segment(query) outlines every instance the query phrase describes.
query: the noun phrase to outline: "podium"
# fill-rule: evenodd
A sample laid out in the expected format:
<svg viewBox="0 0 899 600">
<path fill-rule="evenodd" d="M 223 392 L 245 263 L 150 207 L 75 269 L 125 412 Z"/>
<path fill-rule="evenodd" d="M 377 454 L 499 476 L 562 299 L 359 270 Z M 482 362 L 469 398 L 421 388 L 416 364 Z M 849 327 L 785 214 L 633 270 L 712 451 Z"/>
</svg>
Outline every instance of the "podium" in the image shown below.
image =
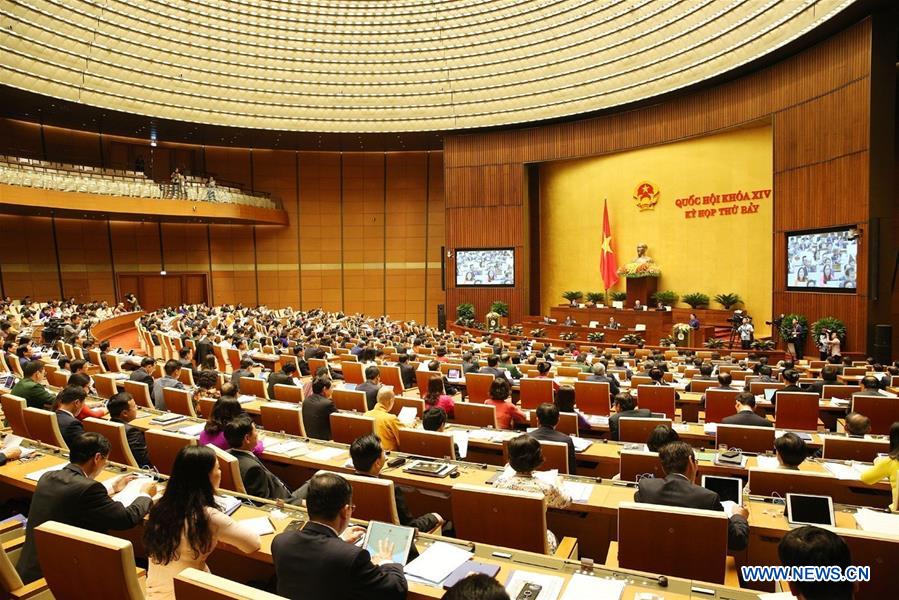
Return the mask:
<svg viewBox="0 0 899 600">
<path fill-rule="evenodd" d="M 656 293 L 658 285 L 658 277 L 642 277 L 638 278 L 626 278 L 626 306 L 630 308 L 634 306 L 635 301 L 639 300 L 644 306 L 649 306 L 651 301 L 651 297 Z"/>
</svg>

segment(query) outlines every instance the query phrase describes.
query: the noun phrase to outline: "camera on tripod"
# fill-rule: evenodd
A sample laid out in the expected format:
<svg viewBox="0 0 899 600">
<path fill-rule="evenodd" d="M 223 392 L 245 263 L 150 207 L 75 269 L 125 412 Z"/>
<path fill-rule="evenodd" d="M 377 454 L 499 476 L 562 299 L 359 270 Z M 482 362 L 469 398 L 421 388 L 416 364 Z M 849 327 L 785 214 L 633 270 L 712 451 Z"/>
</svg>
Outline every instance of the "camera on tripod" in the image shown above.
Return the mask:
<svg viewBox="0 0 899 600">
<path fill-rule="evenodd" d="M 779 328 L 782 324 L 785 317 L 783 313 L 778 316 L 778 317 L 773 319 L 770 321 L 765 321 L 766 325 L 771 325 Z"/>
</svg>

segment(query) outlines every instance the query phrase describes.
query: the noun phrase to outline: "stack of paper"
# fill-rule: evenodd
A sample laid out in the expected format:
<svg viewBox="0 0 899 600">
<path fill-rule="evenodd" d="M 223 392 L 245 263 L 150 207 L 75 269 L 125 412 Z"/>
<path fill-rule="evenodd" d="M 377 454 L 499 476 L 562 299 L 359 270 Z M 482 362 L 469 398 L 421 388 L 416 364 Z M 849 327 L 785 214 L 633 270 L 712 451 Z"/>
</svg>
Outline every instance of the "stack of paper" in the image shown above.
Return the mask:
<svg viewBox="0 0 899 600">
<path fill-rule="evenodd" d="M 402 424 L 408 426 L 406 427 L 412 426 L 417 418 L 417 412 L 415 407 L 407 406 L 401 409 L 398 415 L 398 419 Z"/>
<path fill-rule="evenodd" d="M 65 463 L 60 463 L 60 464 L 49 467 L 36 471 L 26 474 L 24 478 L 34 481 L 38 481 L 45 473 L 55 471 L 61 470 L 65 467 Z"/>
<path fill-rule="evenodd" d="M 226 514 L 230 515 L 238 509 L 241 505 L 240 499 L 230 496 L 216 495 L 214 499 L 219 508 Z"/>
<path fill-rule="evenodd" d="M 492 430 L 484 429 L 475 429 L 467 432 L 468 438 L 476 440 L 489 441 L 492 437 L 494 432 Z"/>
<path fill-rule="evenodd" d="M 259 536 L 271 534 L 275 532 L 275 530 L 268 516 L 262 516 L 253 518 L 245 519 L 238 521 L 241 525 L 253 531 Z"/>
<path fill-rule="evenodd" d="M 471 553 L 467 550 L 456 545 L 438 541 L 434 543 L 423 552 L 414 560 L 405 566 L 405 573 L 435 584 L 444 580 L 456 569 L 471 558 Z"/>
<path fill-rule="evenodd" d="M 880 512 L 861 507 L 854 516 L 859 528 L 865 531 L 895 535 L 899 534 L 899 515 Z"/>
<path fill-rule="evenodd" d="M 827 471 L 834 475 L 837 479 L 844 480 L 854 480 L 856 481 L 860 479 L 860 474 L 866 470 L 867 466 L 854 463 L 847 465 L 840 463 L 824 462 L 823 465 Z"/>
<path fill-rule="evenodd" d="M 562 577 L 520 570 L 514 570 L 506 582 L 505 587 L 511 598 L 517 598 L 522 589 L 527 584 L 532 584 L 539 585 L 541 588 L 538 595 L 536 596 L 536 600 L 556 600 L 558 597 L 566 580 Z M 566 600 L 580 600 L 581 597 L 572 596 Z M 591 598 L 597 596 L 587 596 L 584 598 Z"/>
<path fill-rule="evenodd" d="M 571 498 L 572 502 L 579 503 L 587 503 L 592 493 L 593 488 L 592 484 L 565 480 L 562 485 L 562 491 Z"/>
<path fill-rule="evenodd" d="M 761 455 L 756 456 L 757 466 L 765 469 L 775 469 L 779 467 L 779 462 L 777 457 L 772 457 Z"/>
<path fill-rule="evenodd" d="M 627 581 L 621 580 L 608 579 L 576 573 L 572 575 L 566 587 L 562 600 L 581 600 L 589 598 L 607 600 L 618 600 L 621 596 Z"/>
<path fill-rule="evenodd" d="M 607 426 L 609 421 L 609 416 L 591 415 L 587 418 L 590 425 L 597 426 Z"/>
<path fill-rule="evenodd" d="M 151 478 L 147 476 L 139 476 L 127 483 L 125 487 L 119 492 L 112 496 L 112 499 L 119 502 L 127 507 L 131 505 L 141 492 L 141 489 Z"/>
<path fill-rule="evenodd" d="M 582 452 L 591 446 L 593 442 L 590 440 L 582 438 L 575 436 L 571 436 L 572 441 L 576 452 Z"/>
<path fill-rule="evenodd" d="M 453 439 L 458 449 L 459 456 L 456 458 L 460 460 L 466 458 L 467 454 L 469 434 L 466 430 L 452 430 Z"/>
<path fill-rule="evenodd" d="M 266 446 L 265 451 L 272 453 L 290 456 L 295 456 L 308 453 L 309 449 L 305 443 L 295 440 L 287 440 L 270 446 Z"/>
<path fill-rule="evenodd" d="M 705 423 L 703 426 L 704 432 L 707 434 L 713 435 L 716 434 L 717 430 L 717 423 Z"/>
<path fill-rule="evenodd" d="M 324 447 L 306 455 L 309 459 L 317 461 L 326 461 L 334 459 L 344 454 L 346 452 L 343 448 Z"/>
<path fill-rule="evenodd" d="M 195 437 L 199 436 L 204 429 L 206 424 L 202 422 L 200 423 L 193 424 L 180 428 L 179 433 L 189 436 Z"/>
<path fill-rule="evenodd" d="M 241 395 L 239 396 L 238 397 L 238 402 L 242 404 L 248 403 L 251 402 L 256 401 L 256 397 L 252 395 Z"/>
</svg>

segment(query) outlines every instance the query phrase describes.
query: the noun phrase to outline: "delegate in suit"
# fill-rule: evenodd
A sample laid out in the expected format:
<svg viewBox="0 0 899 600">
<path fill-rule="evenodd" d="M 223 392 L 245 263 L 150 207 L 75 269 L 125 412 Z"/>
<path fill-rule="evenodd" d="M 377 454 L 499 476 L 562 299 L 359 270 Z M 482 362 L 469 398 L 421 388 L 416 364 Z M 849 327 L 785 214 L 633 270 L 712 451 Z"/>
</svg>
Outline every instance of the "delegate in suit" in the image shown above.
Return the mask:
<svg viewBox="0 0 899 600">
<path fill-rule="evenodd" d="M 286 531 L 276 536 L 272 542 L 272 556 L 277 579 L 277 594 L 293 600 L 318 600 L 324 598 L 331 600 L 401 600 L 406 597 L 407 585 L 402 565 L 392 562 L 393 544 L 385 540 L 379 546 L 378 551 L 373 557 L 367 550 L 354 545 L 366 531 L 360 527 L 348 527 L 353 508 L 351 486 L 343 477 L 332 473 L 318 473 L 310 479 L 306 503 L 309 521 L 302 530 Z"/>
<path fill-rule="evenodd" d="M 27 522 L 25 541 L 19 561 L 16 567 L 23 581 L 29 583 L 38 579 L 42 576 L 33 533 L 35 528 L 48 521 L 55 521 L 105 534 L 108 530 L 125 530 L 133 528 L 141 522 L 151 507 L 151 498 L 156 492 L 155 482 L 150 481 L 142 486 L 138 497 L 127 507 L 111 498 L 111 494 L 122 490 L 134 476 L 121 476 L 111 481 L 111 489 L 94 480 L 107 466 L 110 443 L 105 437 L 95 433 L 87 433 L 77 437 L 69 444 L 70 462 L 63 469 L 46 473 L 38 481 L 32 500 Z"/>
<path fill-rule="evenodd" d="M 683 441 L 669 442 L 659 450 L 659 456 L 666 475 L 665 479 L 647 478 L 641 479 L 634 497 L 636 502 L 718 511 L 724 510 L 717 493 L 693 484 L 698 470 L 692 448 Z M 734 508 L 729 520 L 728 533 L 728 546 L 730 550 L 739 551 L 747 547 L 749 530 L 748 519 L 748 510 L 739 506 Z"/>
</svg>

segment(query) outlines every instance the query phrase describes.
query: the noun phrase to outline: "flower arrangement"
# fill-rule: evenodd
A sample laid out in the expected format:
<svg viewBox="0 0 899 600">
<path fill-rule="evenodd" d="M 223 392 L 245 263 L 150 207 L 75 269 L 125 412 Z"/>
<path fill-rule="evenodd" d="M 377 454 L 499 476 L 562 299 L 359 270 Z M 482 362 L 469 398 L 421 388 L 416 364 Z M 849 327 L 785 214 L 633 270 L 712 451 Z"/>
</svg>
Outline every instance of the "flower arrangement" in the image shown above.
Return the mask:
<svg viewBox="0 0 899 600">
<path fill-rule="evenodd" d="M 676 343 L 674 338 L 670 337 L 664 337 L 660 339 L 659 344 L 661 346 L 676 346 Z"/>
<path fill-rule="evenodd" d="M 495 330 L 499 329 L 500 325 L 500 319 L 502 315 L 495 311 L 491 310 L 491 312 L 488 312 L 485 316 L 486 321 L 488 325 L 488 330 Z"/>
<path fill-rule="evenodd" d="M 682 340 L 687 337 L 691 330 L 692 329 L 690 325 L 685 323 L 675 323 L 672 328 L 672 337 L 675 339 L 680 339 Z"/>
<path fill-rule="evenodd" d="M 619 341 L 622 343 L 636 345 L 641 345 L 645 343 L 644 338 L 637 334 L 631 333 L 623 336 Z"/>
<path fill-rule="evenodd" d="M 603 342 L 605 333 L 603 332 L 594 331 L 587 334 L 587 340 L 593 342 Z"/>
<path fill-rule="evenodd" d="M 514 325 L 516 326 L 510 326 L 508 330 L 510 335 L 522 335 L 523 333 L 523 327 L 518 325 Z"/>
<path fill-rule="evenodd" d="M 661 273 L 660 269 L 656 264 L 649 262 L 638 262 L 636 263 L 629 263 L 625 265 L 618 270 L 618 274 L 628 278 L 660 277 Z"/>
<path fill-rule="evenodd" d="M 530 330 L 529 335 L 532 337 L 545 337 L 546 331 L 545 329 L 541 328 L 537 328 Z"/>
<path fill-rule="evenodd" d="M 563 332 L 559 334 L 559 339 L 566 340 L 572 340 L 577 339 L 577 333 L 575 332 Z"/>
</svg>

